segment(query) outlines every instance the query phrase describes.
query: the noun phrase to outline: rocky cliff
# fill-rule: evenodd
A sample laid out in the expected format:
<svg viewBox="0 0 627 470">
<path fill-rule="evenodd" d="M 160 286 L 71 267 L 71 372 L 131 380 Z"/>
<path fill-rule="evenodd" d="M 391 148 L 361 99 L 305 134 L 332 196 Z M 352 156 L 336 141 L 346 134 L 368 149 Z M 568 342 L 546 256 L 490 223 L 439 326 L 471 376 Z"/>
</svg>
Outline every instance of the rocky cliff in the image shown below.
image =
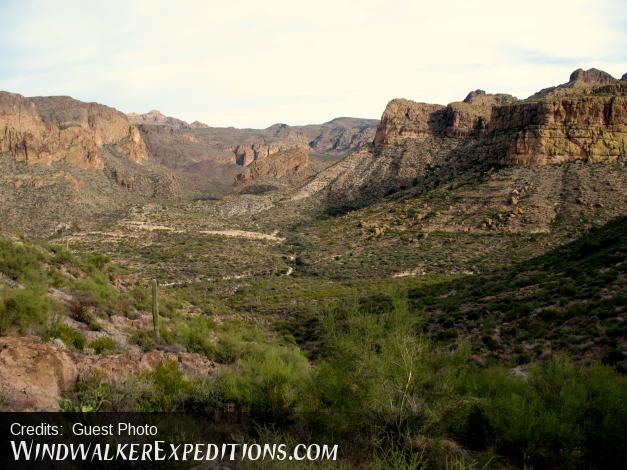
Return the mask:
<svg viewBox="0 0 627 470">
<path fill-rule="evenodd" d="M 149 160 L 146 146 L 138 129 L 132 125 L 124 114 L 112 108 L 94 103 L 85 103 L 65 96 L 26 98 L 18 94 L 0 92 L 0 217 L 4 225 L 38 235 L 49 235 L 59 227 L 97 223 L 98 219 L 130 205 L 160 198 L 171 198 L 179 193 L 179 182 L 169 171 Z"/>
<path fill-rule="evenodd" d="M 323 124 L 316 125 L 296 126 L 294 128 L 302 132 L 307 138 L 310 148 L 316 153 L 328 155 L 346 155 L 372 143 L 379 120 L 343 117 L 332 120 Z"/>
<path fill-rule="evenodd" d="M 443 122 L 445 107 L 441 105 L 420 103 L 405 99 L 393 99 L 387 106 L 383 114 L 373 142 L 375 149 L 382 150 L 388 147 L 401 145 L 408 141 L 423 140 L 431 136 L 440 134 Z"/>
<path fill-rule="evenodd" d="M 570 94 L 574 92 L 581 91 L 595 87 L 612 84 L 619 82 L 613 76 L 603 71 L 593 68 L 586 70 L 580 68 L 572 72 L 568 82 L 541 90 L 530 97 L 529 99 L 539 98 L 549 95 Z M 621 80 L 626 80 L 624 75 Z"/>
<path fill-rule="evenodd" d="M 615 80 L 612 84 L 598 86 L 594 85 L 557 88 L 555 92 L 536 95 L 531 99 L 509 105 L 494 107 L 485 140 L 487 157 L 506 164 L 521 165 L 544 164 L 578 160 L 594 162 L 614 160 L 621 156 L 627 155 L 627 83 Z"/>
<path fill-rule="evenodd" d="M 539 165 L 580 160 L 592 162 L 613 161 L 627 155 L 627 83 L 596 69 L 574 71 L 567 83 L 542 90 L 524 101 L 505 94 L 488 94 L 481 90 L 472 91 L 464 100 L 446 106 L 414 102 L 406 99 L 394 99 L 387 105 L 370 148 L 360 152 L 354 164 L 347 165 L 331 180 L 325 175 L 324 183 L 308 185 L 326 193 L 333 204 L 358 206 L 396 190 L 410 186 L 437 183 L 461 171 L 480 171 L 496 164 L 515 166 Z"/>
<path fill-rule="evenodd" d="M 464 137 L 472 135 L 481 135 L 486 129 L 491 117 L 492 109 L 497 106 L 513 103 L 517 101 L 515 97 L 505 94 L 488 94 L 482 90 L 476 90 L 469 93 L 463 101 L 459 102 L 454 102 L 447 105 L 444 115 L 443 131 L 446 136 L 451 137 Z"/>
<path fill-rule="evenodd" d="M 131 125 L 125 115 L 112 108 L 94 103 L 84 103 L 69 97 L 44 97 L 26 98 L 18 94 L 0 92 L 0 152 L 10 154 L 18 161 L 49 164 L 53 162 L 65 163 L 82 168 L 100 170 L 104 168 L 103 147 L 107 146 L 117 153 L 135 162 L 145 161 L 148 157 L 145 145 L 137 129 Z"/>
<path fill-rule="evenodd" d="M 307 149 L 308 153 L 308 147 L 306 144 L 292 143 L 277 142 L 273 143 L 264 143 L 242 144 L 230 148 L 235 156 L 235 164 L 242 166 L 247 166 L 258 160 L 270 158 L 275 154 L 288 150 L 292 148 Z"/>
<path fill-rule="evenodd" d="M 164 115 L 159 110 L 152 110 L 147 113 L 142 114 L 134 113 L 128 113 L 127 117 L 130 122 L 135 125 L 162 125 L 177 129 L 186 128 L 190 128 L 193 126 L 182 120 L 172 117 Z M 194 126 L 203 124 L 196 121 Z"/>
<path fill-rule="evenodd" d="M 282 148 L 268 155 L 256 159 L 247 166 L 246 170 L 240 173 L 236 178 L 236 185 L 248 184 L 260 178 L 280 179 L 303 171 L 308 168 L 310 163 L 309 152 L 309 147 L 305 145 Z"/>
</svg>

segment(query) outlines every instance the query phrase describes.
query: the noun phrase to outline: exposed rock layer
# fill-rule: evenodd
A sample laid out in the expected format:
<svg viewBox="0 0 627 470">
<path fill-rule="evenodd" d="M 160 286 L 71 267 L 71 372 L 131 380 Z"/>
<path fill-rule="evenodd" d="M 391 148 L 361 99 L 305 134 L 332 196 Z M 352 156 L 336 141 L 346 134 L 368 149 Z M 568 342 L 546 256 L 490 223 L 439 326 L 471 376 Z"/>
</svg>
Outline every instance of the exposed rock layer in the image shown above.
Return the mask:
<svg viewBox="0 0 627 470">
<path fill-rule="evenodd" d="M 521 166 L 560 163 L 580 160 L 592 162 L 613 161 L 627 154 L 627 84 L 595 69 L 574 71 L 568 83 L 543 90 L 524 101 L 502 94 L 487 94 L 481 90 L 472 91 L 462 102 L 451 103 L 447 106 L 414 102 L 406 99 L 394 99 L 386 107 L 370 150 L 360 151 L 358 161 L 345 167 L 329 180 L 332 169 L 309 184 L 307 193 L 324 191 L 332 205 L 357 206 L 407 186 L 430 184 L 452 177 L 461 170 L 487 168 L 495 164 Z"/>
<path fill-rule="evenodd" d="M 17 161 L 49 164 L 53 162 L 65 163 L 83 168 L 100 170 L 104 168 L 103 147 L 110 146 L 113 151 L 135 162 L 145 161 L 148 157 L 145 145 L 137 129 L 131 125 L 125 115 L 112 108 L 94 103 L 84 103 L 68 97 L 44 97 L 26 98 L 18 94 L 0 92 L 0 153 L 10 153 Z"/>
<path fill-rule="evenodd" d="M 486 140 L 489 155 L 495 159 L 508 164 L 520 165 L 557 163 L 566 161 L 583 160 L 594 162 L 612 160 L 627 153 L 627 83 L 618 83 L 613 85 L 599 87 L 577 93 L 549 94 L 539 100 L 531 100 L 494 108 L 489 126 L 489 131 Z"/>
<path fill-rule="evenodd" d="M 151 156 L 160 163 L 175 170 L 195 189 L 223 194 L 233 191 L 233 185 L 251 181 L 256 178 L 262 176 L 281 178 L 287 174 L 296 173 L 308 167 L 309 157 L 308 137 L 302 132 L 284 124 L 276 124 L 264 130 L 226 128 L 213 128 L 202 125 L 192 125 L 151 112 L 140 119 L 145 123 L 138 126 L 146 142 Z M 134 121 L 139 122 L 138 118 L 133 117 Z"/>
<path fill-rule="evenodd" d="M 237 185 L 248 183 L 260 177 L 281 178 L 289 175 L 298 173 L 308 168 L 310 162 L 309 155 L 309 147 L 306 145 L 301 145 L 280 149 L 267 155 L 255 159 L 251 162 L 246 171 L 239 174 L 236 180 Z"/>
<path fill-rule="evenodd" d="M 129 119 L 138 126 L 153 158 L 176 171 L 194 188 L 223 194 L 232 191 L 234 182 L 238 185 L 259 177 L 281 178 L 286 175 L 300 173 L 310 166 L 307 154 L 309 150 L 318 154 L 338 156 L 345 155 L 367 145 L 372 141 L 378 120 L 351 118 L 338 118 L 323 124 L 316 125 L 290 126 L 283 124 L 275 124 L 265 129 L 214 128 L 197 122 L 190 124 L 177 119 L 165 116 L 156 110 L 142 115 L 130 114 Z M 290 155 L 294 160 L 289 162 Z"/>
<path fill-rule="evenodd" d="M 68 392 L 78 380 L 87 378 L 96 373 L 103 374 L 112 382 L 120 381 L 132 374 L 152 371 L 162 361 L 175 360 L 184 372 L 196 375 L 208 375 L 214 371 L 215 364 L 202 355 L 188 353 L 168 353 L 157 351 L 135 354 L 118 354 L 106 356 L 91 356 L 79 353 L 72 353 L 52 343 L 43 343 L 38 337 L 0 337 L 0 390 L 8 408 L 13 411 L 59 411 L 63 393 Z"/>
</svg>

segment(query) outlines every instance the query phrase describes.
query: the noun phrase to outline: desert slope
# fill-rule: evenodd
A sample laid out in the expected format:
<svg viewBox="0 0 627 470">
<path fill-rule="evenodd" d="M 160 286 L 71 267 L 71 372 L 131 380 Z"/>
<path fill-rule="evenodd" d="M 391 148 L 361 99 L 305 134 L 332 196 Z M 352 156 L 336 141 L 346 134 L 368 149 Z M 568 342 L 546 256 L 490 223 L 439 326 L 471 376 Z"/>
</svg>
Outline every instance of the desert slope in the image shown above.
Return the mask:
<svg viewBox="0 0 627 470">
<path fill-rule="evenodd" d="M 0 178 L 0 208 L 5 226 L 40 234 L 51 233 L 60 227 L 90 223 L 94 217 L 113 213 L 134 202 L 155 198 L 170 198 L 179 193 L 179 186 L 175 177 L 166 169 L 153 163 L 149 158 L 145 144 L 137 128 L 131 124 L 124 114 L 112 108 L 95 103 L 86 103 L 64 96 L 26 98 L 17 94 L 0 92 L 0 166 L 2 170 Z"/>
</svg>

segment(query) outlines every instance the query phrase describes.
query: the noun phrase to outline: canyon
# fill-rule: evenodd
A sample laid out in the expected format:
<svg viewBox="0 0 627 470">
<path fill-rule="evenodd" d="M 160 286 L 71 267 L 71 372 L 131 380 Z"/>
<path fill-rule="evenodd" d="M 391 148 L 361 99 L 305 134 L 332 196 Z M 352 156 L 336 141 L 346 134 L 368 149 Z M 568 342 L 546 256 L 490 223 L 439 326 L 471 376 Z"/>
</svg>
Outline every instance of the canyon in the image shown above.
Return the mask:
<svg viewBox="0 0 627 470">
<path fill-rule="evenodd" d="M 265 129 L 214 128 L 198 122 L 190 123 L 154 111 L 127 115 L 106 106 L 74 100 L 68 97 L 28 98 L 9 93 L 0 93 L 0 185 L 1 241 L 6 239 L 7 252 L 28 246 L 37 267 L 17 276 L 13 261 L 1 261 L 0 290 L 18 298 L 35 272 L 48 273 L 50 285 L 38 295 L 55 305 L 63 325 L 96 346 L 71 346 L 72 336 L 44 341 L 38 328 L 24 329 L 29 335 L 0 337 L 0 371 L 5 399 L 19 409 L 53 409 L 89 372 L 100 371 L 117 383 L 129 376 L 153 373 L 161 362 L 175 360 L 186 374 L 216 373 L 232 365 L 209 354 L 227 339 L 197 338 L 187 329 L 210 310 L 211 323 L 228 326 L 231 312 L 264 312 L 269 322 L 283 325 L 311 315 L 327 299 L 313 294 L 315 301 L 301 300 L 291 289 L 343 290 L 346 283 L 400 283 L 418 289 L 422 279 L 475 279 L 516 263 L 527 263 L 578 239 L 586 231 L 626 216 L 627 84 L 599 71 L 574 71 L 568 82 L 523 99 L 474 89 L 461 101 L 445 105 L 421 103 L 401 98 L 390 100 L 379 121 L 342 117 L 321 125 L 299 126 L 276 124 Z M 557 339 L 530 335 L 517 353 L 501 334 L 520 319 L 499 319 L 495 330 L 477 337 L 487 308 L 458 323 L 457 329 L 476 349 L 477 360 L 537 356 L 565 347 L 557 340 L 574 328 L 593 352 L 583 351 L 572 336 L 572 353 L 600 357 L 627 348 L 624 337 L 607 340 L 581 331 L 582 316 L 548 325 L 560 333 Z M 166 293 L 164 327 L 171 335 L 157 341 L 150 336 L 150 316 L 143 298 L 149 279 L 159 278 Z M 317 348 L 306 323 L 293 326 L 303 348 Z M 433 309 L 428 329 L 442 335 L 443 310 Z M 607 298 L 624 293 L 624 277 L 608 280 Z M 116 346 L 112 355 L 93 353 L 102 338 L 111 338 Z M 127 270 L 101 272 L 100 255 Z M 46 238 L 51 246 L 29 245 L 29 235 Z M 97 300 L 84 285 L 97 286 L 108 294 Z M 100 268 L 91 267 L 71 253 L 83 254 Z M 471 300 L 473 304 L 494 302 L 489 296 Z M 569 305 L 556 307 L 546 300 L 543 308 L 567 309 Z M 602 332 L 604 319 L 595 317 L 594 322 Z M 626 313 L 621 309 L 610 312 L 620 319 Z M 617 243 L 616 235 L 606 236 L 606 243 Z M 18 369 L 28 373 L 11 379 Z M 70 247 L 68 254 L 55 245 Z"/>
</svg>

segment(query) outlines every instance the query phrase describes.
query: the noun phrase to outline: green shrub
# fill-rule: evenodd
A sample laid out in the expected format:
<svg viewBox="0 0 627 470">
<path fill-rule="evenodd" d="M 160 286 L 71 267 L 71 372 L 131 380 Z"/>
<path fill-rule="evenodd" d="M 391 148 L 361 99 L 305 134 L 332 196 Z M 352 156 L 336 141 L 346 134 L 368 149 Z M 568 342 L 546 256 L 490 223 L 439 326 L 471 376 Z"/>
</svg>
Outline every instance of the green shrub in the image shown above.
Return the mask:
<svg viewBox="0 0 627 470">
<path fill-rule="evenodd" d="M 95 373 L 87 377 L 80 379 L 65 396 L 61 403 L 61 410 L 67 412 L 89 412 L 106 411 L 110 410 L 113 397 L 113 387 L 106 379 L 102 373 Z"/>
<path fill-rule="evenodd" d="M 84 302 L 103 310 L 115 310 L 115 303 L 119 298 L 119 292 L 110 284 L 108 276 L 102 272 L 94 271 L 89 276 L 77 280 L 72 283 L 72 288 L 79 292 L 83 298 Z"/>
<path fill-rule="evenodd" d="M 540 365 L 530 366 L 527 379 L 513 376 L 503 369 L 493 368 L 467 376 L 463 386 L 465 394 L 475 398 L 467 409 L 465 424 L 452 431 L 471 447 L 495 446 L 504 454 L 514 457 L 520 464 L 542 467 L 561 465 L 576 467 L 616 468 L 627 456 L 627 432 L 623 424 L 627 421 L 627 396 L 624 392 L 627 384 L 624 377 L 618 375 L 608 367 L 598 365 L 586 366 L 577 366 L 566 360 L 557 358 Z"/>
<path fill-rule="evenodd" d="M 164 333 L 164 340 L 173 343 L 179 343 L 185 346 L 188 351 L 202 354 L 210 358 L 216 358 L 216 348 L 214 342 L 215 341 L 216 327 L 212 319 L 205 316 L 197 316 L 184 321 L 180 320 L 174 322 L 174 330 L 170 333 Z"/>
<path fill-rule="evenodd" d="M 44 333 L 43 338 L 45 342 L 53 338 L 59 338 L 67 346 L 76 349 L 82 350 L 86 344 L 86 338 L 78 331 L 67 325 L 57 323 L 53 325 Z"/>
<path fill-rule="evenodd" d="M 34 286 L 21 289 L 15 289 L 4 291 L 0 291 L 0 334 L 5 334 L 10 330 L 14 328 L 22 333 L 35 332 L 41 331 L 46 323 L 53 306 L 52 302 L 46 295 L 45 289 Z"/>
<path fill-rule="evenodd" d="M 138 393 L 136 411 L 143 412 L 156 412 L 189 411 L 193 410 L 214 411 L 218 406 L 214 387 L 208 386 L 206 381 L 201 379 L 189 379 L 185 377 L 175 361 L 164 361 L 157 366 L 154 371 L 141 376 L 137 379 L 143 383 L 143 387 L 137 387 Z"/>
<path fill-rule="evenodd" d="M 117 344 L 113 338 L 109 337 L 102 337 L 92 341 L 90 344 L 90 347 L 93 348 L 95 353 L 100 355 L 105 354 L 111 354 L 116 352 L 118 348 Z"/>
<path fill-rule="evenodd" d="M 25 244 L 19 244 L 0 237 L 0 271 L 12 279 L 24 284 L 32 282 L 35 283 L 42 283 L 46 278 L 46 270 L 42 268 L 45 257 L 42 251 L 33 246 Z"/>
<path fill-rule="evenodd" d="M 395 298 L 393 312 L 373 315 L 356 310 L 332 312 L 323 322 L 325 332 L 322 359 L 317 366 L 314 385 L 322 409 L 329 410 L 323 419 L 329 420 L 321 426 L 334 429 L 336 433 L 348 435 L 374 433 L 391 426 L 396 433 L 438 432 L 445 410 L 454 398 L 451 379 L 461 369 L 469 350 L 466 345 L 460 346 L 450 353 L 444 354 L 416 332 L 421 321 L 418 315 L 410 313 L 403 299 Z"/>
<path fill-rule="evenodd" d="M 249 410 L 256 415 L 272 417 L 279 419 L 284 418 L 296 411 L 302 411 L 304 399 L 310 386 L 310 371 L 307 360 L 297 348 L 281 346 L 258 345 L 250 350 L 237 361 L 235 370 L 227 372 L 221 375 L 218 385 L 222 397 L 225 402 L 231 402 L 237 405 L 239 409 Z"/>
<path fill-rule="evenodd" d="M 144 351 L 150 351 L 155 349 L 163 343 L 164 338 L 158 338 L 152 329 L 148 330 L 140 330 L 138 329 L 133 332 L 130 338 L 130 342 L 138 345 Z"/>
</svg>

